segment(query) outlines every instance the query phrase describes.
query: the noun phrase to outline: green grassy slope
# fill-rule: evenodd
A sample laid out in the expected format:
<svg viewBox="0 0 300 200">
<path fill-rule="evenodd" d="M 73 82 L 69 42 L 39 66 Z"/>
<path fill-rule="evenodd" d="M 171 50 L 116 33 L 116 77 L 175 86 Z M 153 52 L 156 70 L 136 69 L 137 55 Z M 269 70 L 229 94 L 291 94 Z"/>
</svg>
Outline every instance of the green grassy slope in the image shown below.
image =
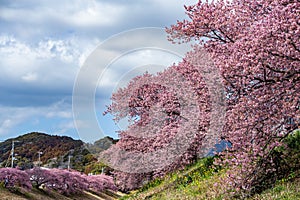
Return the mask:
<svg viewBox="0 0 300 200">
<path fill-rule="evenodd" d="M 218 172 L 214 169 L 208 167 L 212 161 L 208 158 L 197 162 L 193 165 L 186 168 L 185 170 L 168 175 L 164 179 L 152 181 L 139 190 L 135 191 L 128 195 L 123 197 L 122 200 L 140 200 L 144 199 L 161 200 L 174 200 L 178 199 L 183 200 L 214 200 L 233 199 L 220 188 L 222 184 L 221 179 L 225 174 L 225 170 L 219 170 Z M 295 200 L 300 199 L 300 178 L 289 181 L 280 181 L 274 187 L 252 197 L 248 200 L 273 200 L 277 199 L 290 200 Z"/>
</svg>

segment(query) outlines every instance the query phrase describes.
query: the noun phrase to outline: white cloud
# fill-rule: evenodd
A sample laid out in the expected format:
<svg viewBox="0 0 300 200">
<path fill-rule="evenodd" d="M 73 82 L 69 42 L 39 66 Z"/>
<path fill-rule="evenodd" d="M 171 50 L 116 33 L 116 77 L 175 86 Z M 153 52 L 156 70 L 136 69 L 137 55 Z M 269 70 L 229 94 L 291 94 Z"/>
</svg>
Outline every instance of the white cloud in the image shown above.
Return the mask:
<svg viewBox="0 0 300 200">
<path fill-rule="evenodd" d="M 55 131 L 51 134 L 58 135 L 62 135 L 69 131 L 70 130 L 74 130 L 75 128 L 75 126 L 73 120 L 72 121 L 64 122 L 60 123 L 57 128 L 59 129 Z"/>
<path fill-rule="evenodd" d="M 73 8 L 73 10 L 69 10 L 69 15 L 66 15 L 62 16 L 66 22 L 80 27 L 94 27 L 106 25 L 111 25 L 117 23 L 121 18 L 125 10 L 122 6 L 112 5 L 108 3 L 93 1 L 77 1 L 78 5 L 80 5 L 80 7 Z"/>
<path fill-rule="evenodd" d="M 23 81 L 28 82 L 32 82 L 36 81 L 38 77 L 36 73 L 28 72 L 30 73 L 28 73 L 21 77 Z"/>
<path fill-rule="evenodd" d="M 100 93 L 106 92 L 111 94 L 112 92 L 117 90 L 118 88 L 126 86 L 133 77 L 144 74 L 146 71 L 152 74 L 154 74 L 165 69 L 175 63 L 181 60 L 181 57 L 175 55 L 170 52 L 164 50 L 156 49 L 139 49 L 139 50 L 126 54 L 120 57 L 116 60 L 112 64 L 108 66 L 104 73 L 99 80 L 98 85 L 97 92 Z"/>
<path fill-rule="evenodd" d="M 59 117 L 60 118 L 72 118 L 72 112 L 70 111 L 51 111 L 47 113 L 46 112 L 46 117 L 49 118 Z"/>
<path fill-rule="evenodd" d="M 6 135 L 12 132 L 14 127 L 15 127 L 23 123 L 27 123 L 29 124 L 36 125 L 40 123 L 39 119 L 44 118 L 53 118 L 62 120 L 63 119 L 72 119 L 72 116 L 71 105 L 64 103 L 64 101 L 61 101 L 49 106 L 39 107 L 8 107 L 0 106 L 0 135 Z M 61 125 L 56 125 L 58 126 L 53 129 L 59 130 L 61 129 Z"/>
<path fill-rule="evenodd" d="M 2 35 L 0 38 L 0 65 L 1 67 L 0 82 L 14 82 L 15 84 L 25 82 L 31 83 L 38 80 L 40 84 L 46 87 L 56 87 L 58 83 L 65 83 L 68 87 L 72 85 L 76 74 L 80 66 L 91 51 L 96 45 L 97 40 L 92 40 L 92 42 L 84 42 L 75 37 L 71 37 L 64 40 L 58 39 L 46 39 L 29 44 L 21 41 L 12 36 Z M 71 87 L 70 92 L 71 94 Z"/>
<path fill-rule="evenodd" d="M 43 112 L 45 113 L 45 117 L 49 118 L 53 118 L 56 117 L 69 119 L 73 117 L 72 116 L 71 105 L 67 104 L 64 100 L 61 100 L 51 105 L 47 111 L 48 112 Z"/>
<path fill-rule="evenodd" d="M 29 116 L 32 115 L 32 109 L 26 109 L 27 112 L 25 114 L 23 108 L 18 108 L 4 107 L 0 107 L 0 135 L 4 135 L 10 133 L 10 132 L 12 128 L 20 123 Z"/>
<path fill-rule="evenodd" d="M 1 128 L 5 129 L 3 128 L 10 128 L 13 124 L 13 123 L 11 119 L 5 119 L 2 124 L 1 127 Z"/>
<path fill-rule="evenodd" d="M 73 38 L 69 38 L 65 40 L 54 40 L 50 39 L 44 40 L 39 42 L 38 46 L 34 49 L 33 50 L 36 54 L 37 59 L 38 58 L 43 58 L 47 59 L 54 58 L 58 58 L 63 61 L 67 63 L 72 63 L 70 62 L 78 63 L 78 57 L 79 57 L 81 53 L 81 49 L 79 49 L 78 42 Z"/>
<path fill-rule="evenodd" d="M 35 43 L 28 44 L 19 40 L 15 37 L 6 35 L 2 35 L 0 38 L 0 55 L 4 55 L 10 57 L 18 58 L 24 61 L 27 59 L 25 58 L 32 60 L 37 61 L 41 59 L 60 58 L 59 59 L 65 62 L 73 62 L 78 63 L 78 56 L 80 56 L 81 50 L 79 47 L 77 39 L 72 37 L 64 40 L 50 39 L 42 40 Z"/>
<path fill-rule="evenodd" d="M 10 0 L 0 4 L 0 21 L 1 25 L 0 38 L 0 84 L 1 88 L 0 117 L 0 134 L 8 133 L 28 121 L 40 124 L 44 122 L 38 118 L 44 118 L 50 122 L 60 120 L 67 121 L 71 119 L 71 108 L 62 103 L 55 104 L 56 99 L 71 98 L 72 88 L 76 75 L 80 68 L 99 43 L 117 33 L 134 28 L 154 26 L 159 27 L 168 26 L 184 16 L 183 4 L 196 3 L 196 0 L 189 0 L 184 2 L 149 0 L 115 0 L 111 1 L 103 0 L 76 0 L 70 1 L 62 0 L 44 1 L 28 0 L 24 1 Z M 146 57 L 150 54 L 145 51 L 144 54 L 132 54 L 119 62 L 119 68 L 109 71 L 104 80 L 105 86 L 111 87 L 114 80 L 119 78 L 126 73 L 131 73 L 131 68 L 143 63 L 149 62 L 153 57 Z M 128 48 L 151 38 L 156 39 L 151 33 L 149 37 L 142 35 L 132 40 L 126 39 L 122 42 L 123 48 Z M 99 59 L 119 51 L 120 43 L 111 44 Z M 55 125 L 55 130 L 60 130 L 61 134 L 72 125 L 66 121 L 66 127 Z M 168 57 L 156 57 L 155 64 L 161 60 L 168 60 Z M 78 122 L 79 127 L 88 125 Z M 20 102 L 26 107 L 18 107 Z M 11 107 L 2 107 L 9 104 Z"/>
<path fill-rule="evenodd" d="M 47 21 L 51 22 L 56 21 L 59 25 L 63 25 L 71 27 L 79 27 L 83 28 L 92 27 L 97 27 L 105 25 L 111 25 L 117 23 L 121 19 L 125 11 L 123 6 L 119 6 L 115 4 L 111 5 L 111 4 L 103 1 L 89 0 L 73 0 L 72 2 L 68 1 L 56 1 L 49 2 L 45 1 L 35 2 L 32 6 L 14 7 L 0 7 L 0 19 L 13 22 L 16 21 L 27 24 L 36 25 L 45 25 L 44 22 Z"/>
</svg>

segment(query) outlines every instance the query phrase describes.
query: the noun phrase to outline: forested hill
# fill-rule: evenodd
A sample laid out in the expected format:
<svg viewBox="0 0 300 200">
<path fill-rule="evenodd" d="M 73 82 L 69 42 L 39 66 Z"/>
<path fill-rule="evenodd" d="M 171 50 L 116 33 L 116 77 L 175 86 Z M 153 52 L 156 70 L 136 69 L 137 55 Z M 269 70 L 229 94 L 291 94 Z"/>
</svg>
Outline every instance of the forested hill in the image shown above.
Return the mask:
<svg viewBox="0 0 300 200">
<path fill-rule="evenodd" d="M 0 162 L 5 162 L 8 158 L 11 151 L 12 145 L 12 141 L 14 141 L 16 157 L 25 161 L 25 159 L 32 162 L 38 160 L 38 152 L 44 152 L 41 156 L 41 161 L 44 162 L 52 158 L 64 155 L 69 152 L 67 151 L 74 150 L 80 148 L 84 143 L 80 140 L 75 140 L 70 137 L 64 136 L 55 136 L 37 132 L 33 132 L 18 137 L 9 139 L 4 142 L 0 143 Z"/>
<path fill-rule="evenodd" d="M 101 139 L 97 141 L 93 144 L 86 144 L 80 140 L 74 140 L 73 138 L 65 136 L 50 135 L 43 133 L 36 132 L 32 132 L 15 138 L 12 138 L 0 143 L 0 163 L 2 167 L 11 165 L 11 160 L 10 156 L 12 145 L 12 141 L 14 141 L 14 147 L 15 157 L 14 166 L 18 166 L 22 168 L 30 168 L 37 164 L 39 157 L 39 152 L 43 152 L 40 156 L 41 161 L 41 165 L 48 165 L 48 167 L 60 167 L 65 168 L 67 164 L 68 160 L 68 155 L 72 156 L 71 160 L 74 167 L 81 171 L 85 169 L 79 169 L 79 166 L 82 167 L 98 160 L 92 155 L 100 152 L 110 147 L 113 143 L 117 142 L 113 138 L 107 137 Z M 87 147 L 93 151 L 93 152 L 88 151 L 86 148 Z"/>
</svg>

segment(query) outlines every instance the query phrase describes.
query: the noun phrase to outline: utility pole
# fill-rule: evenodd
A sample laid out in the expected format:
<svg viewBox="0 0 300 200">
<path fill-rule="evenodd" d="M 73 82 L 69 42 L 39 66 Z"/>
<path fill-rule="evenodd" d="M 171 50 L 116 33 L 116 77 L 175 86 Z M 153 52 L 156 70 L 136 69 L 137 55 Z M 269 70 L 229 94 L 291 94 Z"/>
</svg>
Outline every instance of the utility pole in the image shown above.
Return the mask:
<svg viewBox="0 0 300 200">
<path fill-rule="evenodd" d="M 11 168 L 15 167 L 14 166 L 14 158 L 15 160 L 14 153 L 14 146 L 15 144 L 13 143 L 18 142 L 20 141 L 14 141 L 13 139 L 12 143 L 11 156 Z"/>
<path fill-rule="evenodd" d="M 43 152 L 39 151 L 41 152 L 38 152 L 39 157 L 37 158 L 39 158 L 38 161 L 38 165 L 40 168 L 41 159 L 40 158 L 42 153 L 43 155 Z"/>
<path fill-rule="evenodd" d="M 11 168 L 13 168 L 14 156 L 14 141 L 12 141 L 12 145 L 11 154 Z"/>
<path fill-rule="evenodd" d="M 71 157 L 72 157 L 69 153 L 68 158 L 68 170 L 70 170 L 70 165 Z"/>
<path fill-rule="evenodd" d="M 71 162 L 71 156 L 72 158 L 71 154 L 73 154 L 74 150 L 69 150 L 68 159 L 68 170 L 70 170 L 71 166 L 70 168 Z"/>
</svg>

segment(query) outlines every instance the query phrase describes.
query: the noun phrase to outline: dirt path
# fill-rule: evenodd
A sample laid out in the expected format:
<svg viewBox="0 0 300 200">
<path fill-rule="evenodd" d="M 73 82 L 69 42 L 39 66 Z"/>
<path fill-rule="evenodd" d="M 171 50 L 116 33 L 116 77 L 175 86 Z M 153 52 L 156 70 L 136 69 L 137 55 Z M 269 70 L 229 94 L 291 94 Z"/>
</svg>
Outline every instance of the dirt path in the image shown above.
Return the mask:
<svg viewBox="0 0 300 200">
<path fill-rule="evenodd" d="M 94 197 L 96 199 L 103 200 L 107 200 L 103 198 L 101 198 L 101 197 L 86 191 L 84 193 L 87 195 Z"/>
<path fill-rule="evenodd" d="M 113 191 L 106 191 L 102 193 L 93 194 L 93 193 L 85 191 L 82 195 L 76 195 L 69 197 L 60 194 L 52 191 L 45 192 L 38 190 L 34 190 L 27 192 L 23 191 L 23 192 L 19 194 L 15 194 L 6 189 L 2 188 L 0 188 L 0 200 L 83 200 L 81 199 L 88 200 L 115 200 L 119 197 L 121 196 L 120 193 Z"/>
</svg>

